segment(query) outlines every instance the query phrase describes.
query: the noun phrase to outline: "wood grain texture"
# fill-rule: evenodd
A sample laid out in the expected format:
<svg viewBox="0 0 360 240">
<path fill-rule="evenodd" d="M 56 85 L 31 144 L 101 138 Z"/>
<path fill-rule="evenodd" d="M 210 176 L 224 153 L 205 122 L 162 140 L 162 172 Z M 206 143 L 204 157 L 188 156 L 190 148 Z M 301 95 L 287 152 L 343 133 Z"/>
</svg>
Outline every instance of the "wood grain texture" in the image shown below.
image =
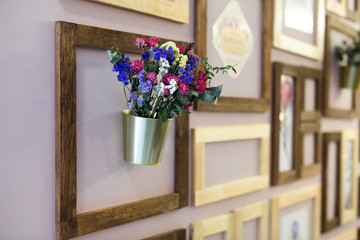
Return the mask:
<svg viewBox="0 0 360 240">
<path fill-rule="evenodd" d="M 326 7 L 327 11 L 331 12 L 341 17 L 345 17 L 346 16 L 347 6 L 347 0 L 327 0 L 326 3 Z"/>
<path fill-rule="evenodd" d="M 136 34 L 64 22 L 56 22 L 56 148 L 56 208 L 55 212 L 56 222 L 56 240 L 64 240 L 129 222 L 167 212 L 187 206 L 189 201 L 189 118 L 187 114 L 176 119 L 175 178 L 174 193 L 130 203 L 80 214 L 76 213 L 77 194 L 76 185 L 77 174 L 76 167 L 77 162 L 76 145 L 76 47 L 90 47 L 108 49 L 113 45 L 125 52 L 140 53 L 134 44 L 135 37 L 146 37 Z M 175 42 L 184 46 L 185 42 Z M 161 39 L 166 42 L 169 39 Z"/>
<path fill-rule="evenodd" d="M 191 224 L 191 239 L 194 240 L 205 240 L 206 237 L 215 234 L 223 232 L 225 232 L 225 236 L 224 240 L 234 240 L 235 234 L 235 226 L 234 222 L 235 220 L 234 215 L 235 214 L 231 213 L 229 214 L 225 214 L 206 219 L 199 221 L 196 222 Z"/>
<path fill-rule="evenodd" d="M 331 230 L 335 228 L 340 225 L 339 204 L 339 198 L 340 190 L 339 192 L 340 180 L 340 149 L 341 133 L 340 132 L 336 133 L 323 133 L 323 150 L 322 173 L 322 219 L 321 217 L 322 232 L 326 232 Z M 327 207 L 328 205 L 328 195 L 327 191 L 329 183 L 329 176 L 333 176 L 329 172 L 329 158 L 328 154 L 329 144 L 332 142 L 336 143 L 337 152 L 336 159 L 336 170 L 337 170 L 335 183 L 337 184 L 333 187 L 335 190 L 335 205 L 331 207 L 333 207 L 335 214 L 334 218 L 328 219 Z"/>
<path fill-rule="evenodd" d="M 194 110 L 203 111 L 237 112 L 263 112 L 268 111 L 270 107 L 271 87 L 271 49 L 272 43 L 271 32 L 272 23 L 271 12 L 271 0 L 261 0 L 262 4 L 262 37 L 261 42 L 262 46 L 257 46 L 262 49 L 260 64 L 261 70 L 261 98 L 229 97 L 219 97 L 217 105 L 207 103 L 199 101 L 194 106 Z M 207 54 L 207 16 L 208 0 L 195 0 L 195 24 L 194 28 L 195 42 L 195 51 L 200 58 L 205 59 Z"/>
<path fill-rule="evenodd" d="M 357 230 L 355 229 L 351 229 L 349 230 L 348 230 L 339 234 L 336 236 L 330 239 L 331 240 L 357 240 Z"/>
<path fill-rule="evenodd" d="M 186 229 L 178 229 L 176 230 L 161 234 L 147 238 L 141 239 L 144 240 L 186 240 Z"/>
<path fill-rule="evenodd" d="M 339 109 L 330 106 L 330 74 L 332 54 L 331 43 L 331 31 L 335 30 L 346 35 L 350 37 L 355 38 L 357 35 L 356 29 L 355 29 L 336 18 L 329 15 L 327 15 L 326 22 L 325 52 L 324 64 L 324 68 L 323 75 L 324 73 L 323 92 L 323 114 L 328 117 L 339 118 L 354 118 L 357 116 L 357 112 L 356 112 L 359 99 L 358 100 L 358 95 L 355 91 L 352 96 L 352 105 L 351 110 L 347 110 Z"/>
</svg>

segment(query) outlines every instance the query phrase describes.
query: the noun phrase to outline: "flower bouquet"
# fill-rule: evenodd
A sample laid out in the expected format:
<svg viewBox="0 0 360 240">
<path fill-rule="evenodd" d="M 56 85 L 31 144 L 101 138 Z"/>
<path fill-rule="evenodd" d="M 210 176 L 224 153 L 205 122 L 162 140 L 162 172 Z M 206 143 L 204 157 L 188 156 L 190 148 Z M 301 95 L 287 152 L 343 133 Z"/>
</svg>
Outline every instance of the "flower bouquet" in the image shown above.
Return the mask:
<svg viewBox="0 0 360 240">
<path fill-rule="evenodd" d="M 234 67 L 229 65 L 225 67 L 213 67 L 207 62 L 207 58 L 200 63 L 200 58 L 193 54 L 192 50 L 194 43 L 190 43 L 185 47 L 170 41 L 160 44 L 160 38 L 136 38 L 135 45 L 140 49 L 142 49 L 141 60 L 132 60 L 123 53 L 114 47 L 107 51 L 110 61 L 113 65 L 113 71 L 117 73 L 117 78 L 123 85 L 124 92 L 129 110 L 123 111 L 124 123 L 124 128 L 125 160 L 135 163 L 151 165 L 158 164 L 162 154 L 163 147 L 165 143 L 171 119 L 181 115 L 184 111 L 188 111 L 195 101 L 201 100 L 215 103 L 221 92 L 223 86 L 210 87 L 211 79 L 219 72 L 225 73 L 229 70 L 235 71 Z M 141 149 L 135 149 L 134 145 L 145 145 L 147 150 Z M 160 142 L 164 142 L 162 146 L 152 146 Z M 155 134 L 155 136 L 150 136 L 150 132 Z M 196 69 L 201 66 L 201 70 Z"/>
</svg>

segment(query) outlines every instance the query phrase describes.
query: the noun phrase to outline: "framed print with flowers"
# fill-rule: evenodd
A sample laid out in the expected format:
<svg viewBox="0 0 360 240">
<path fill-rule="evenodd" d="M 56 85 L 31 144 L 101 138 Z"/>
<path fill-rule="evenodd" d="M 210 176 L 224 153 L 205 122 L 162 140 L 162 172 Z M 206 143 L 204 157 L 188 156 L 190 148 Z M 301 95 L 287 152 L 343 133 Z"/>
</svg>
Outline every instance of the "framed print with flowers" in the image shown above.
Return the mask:
<svg viewBox="0 0 360 240">
<path fill-rule="evenodd" d="M 132 1 L 124 0 L 90 0 L 92 1 L 101 3 L 113 6 L 127 9 L 159 17 L 168 19 L 174 21 L 184 23 L 189 23 L 189 0 L 148 0 L 144 1 L 140 0 L 130 0 Z"/>
<path fill-rule="evenodd" d="M 83 89 L 76 89 L 79 84 L 77 77 L 78 65 L 78 52 L 80 47 L 86 47 L 104 50 L 114 46 L 123 51 L 138 54 L 142 52 L 133 44 L 136 37 L 149 38 L 147 36 L 66 22 L 60 22 L 55 23 L 56 35 L 56 128 L 56 199 L 55 208 L 56 240 L 64 240 L 87 234 L 148 217 L 164 213 L 188 206 L 189 202 L 188 188 L 189 154 L 189 120 L 186 114 L 176 120 L 174 145 L 181 145 L 181 149 L 176 147 L 174 157 L 174 187 L 173 192 L 136 201 L 90 211 L 78 212 L 78 189 L 79 185 L 78 176 L 79 153 L 78 148 L 81 144 L 80 139 L 78 120 L 79 115 L 77 109 Z"/>
<path fill-rule="evenodd" d="M 250 1 L 242 0 L 220 1 L 195 0 L 195 53 L 201 58 L 208 56 L 212 60 L 211 64 L 220 65 L 236 65 L 237 72 L 229 77 L 225 76 L 217 82 L 224 84 L 222 96 L 218 100 L 216 105 L 198 102 L 195 106 L 195 110 L 203 111 L 250 112 L 264 112 L 269 110 L 270 106 L 271 84 L 271 61 L 270 57 L 271 47 L 271 0 L 260 0 Z M 255 9 L 258 11 L 248 11 L 245 9 Z"/>
<path fill-rule="evenodd" d="M 325 15 L 325 0 L 305 0 L 301 1 L 291 0 L 274 0 L 274 10 L 273 39 L 273 43 L 275 47 L 283 50 L 309 58 L 317 60 L 323 60 L 324 43 Z"/>
</svg>

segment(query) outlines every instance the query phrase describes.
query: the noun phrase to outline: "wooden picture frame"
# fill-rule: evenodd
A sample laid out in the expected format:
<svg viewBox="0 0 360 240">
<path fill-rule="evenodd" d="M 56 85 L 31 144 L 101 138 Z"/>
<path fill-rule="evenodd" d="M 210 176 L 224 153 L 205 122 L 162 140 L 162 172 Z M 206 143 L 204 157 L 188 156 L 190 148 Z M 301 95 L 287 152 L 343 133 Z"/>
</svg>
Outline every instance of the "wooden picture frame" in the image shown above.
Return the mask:
<svg viewBox="0 0 360 240">
<path fill-rule="evenodd" d="M 354 0 L 354 5 L 355 3 L 354 9 L 349 9 L 349 5 L 348 4 L 349 0 L 347 0 L 346 7 L 346 17 L 351 20 L 355 22 L 359 22 L 360 18 L 360 0 Z"/>
<path fill-rule="evenodd" d="M 195 104 L 194 109 L 201 111 L 210 111 L 233 112 L 263 112 L 268 111 L 270 107 L 271 87 L 271 48 L 272 44 L 271 35 L 271 0 L 262 0 L 262 42 L 261 46 L 257 46 L 262 49 L 261 64 L 261 98 L 230 97 L 220 96 L 216 105 L 200 101 Z M 207 16 L 208 0 L 195 0 L 195 51 L 198 56 L 204 60 L 207 55 Z"/>
<path fill-rule="evenodd" d="M 231 214 L 226 214 L 199 221 L 191 224 L 191 239 L 194 240 L 203 240 L 208 236 L 219 233 L 223 232 L 227 233 L 226 234 L 225 240 L 234 240 L 235 229 L 234 220 L 234 214 L 229 213 Z"/>
<path fill-rule="evenodd" d="M 337 15 L 341 17 L 345 17 L 347 12 L 347 0 L 326 0 L 326 10 Z"/>
<path fill-rule="evenodd" d="M 313 35 L 314 43 L 312 43 L 296 37 L 295 35 L 292 36 L 288 34 L 288 36 L 283 30 L 284 28 L 285 10 L 284 0 L 274 0 L 274 12 L 273 37 L 273 41 L 274 47 L 296 54 L 309 58 L 316 60 L 323 60 L 324 42 L 325 20 L 325 5 L 324 0 L 316 0 L 316 2 L 313 11 L 315 15 L 312 29 L 313 33 L 310 35 Z M 308 33 L 295 29 L 291 29 L 302 34 L 306 34 Z"/>
<path fill-rule="evenodd" d="M 245 222 L 257 219 L 259 219 L 258 235 L 258 239 L 261 240 L 266 240 L 268 237 L 268 225 L 269 211 L 268 202 L 260 202 L 254 204 L 237 209 L 233 210 L 233 211 L 235 215 L 235 240 L 243 240 L 243 234 L 242 227 Z"/>
<path fill-rule="evenodd" d="M 341 132 L 335 132 L 333 133 L 323 133 L 323 151 L 322 174 L 322 232 L 326 232 L 331 230 L 335 228 L 340 225 L 339 199 L 340 197 L 339 191 L 340 183 L 340 158 Z M 330 143 L 335 142 L 337 150 L 335 165 L 337 170 L 334 189 L 335 189 L 335 203 L 333 207 L 334 211 L 334 217 L 328 220 L 328 213 L 327 209 L 328 203 L 328 193 L 327 193 L 329 182 L 328 183 L 329 175 L 329 169 L 330 165 L 328 153 Z"/>
<path fill-rule="evenodd" d="M 320 70 L 304 67 L 300 67 L 299 71 L 300 87 L 300 92 L 302 101 L 300 101 L 300 124 L 299 143 L 298 148 L 301 150 L 298 152 L 299 156 L 299 172 L 300 178 L 312 176 L 317 174 L 321 172 L 321 144 L 322 140 L 320 121 L 321 117 L 322 95 L 322 71 Z M 304 163 L 304 139 L 305 135 L 310 133 L 315 135 L 314 146 L 314 163 L 310 165 L 306 166 Z M 310 79 L 315 82 L 315 91 L 314 101 L 315 99 L 314 110 L 309 111 L 305 109 L 306 89 L 306 81 L 309 81 Z"/>
<path fill-rule="evenodd" d="M 314 185 L 298 189 L 294 191 L 282 194 L 278 196 L 272 198 L 272 203 L 271 230 L 272 228 L 271 237 L 272 240 L 278 240 L 280 231 L 280 210 L 305 201 L 309 200 L 314 199 L 313 210 L 313 227 L 312 229 L 313 233 L 313 237 L 310 239 L 316 240 L 320 240 L 320 220 L 321 210 L 320 206 L 321 198 L 321 184 L 316 184 Z"/>
<path fill-rule="evenodd" d="M 340 194 L 339 200 L 340 212 L 340 223 L 341 225 L 349 222 L 357 217 L 358 201 L 358 180 L 357 171 L 358 167 L 359 147 L 359 133 L 357 129 L 349 129 L 341 131 L 340 159 L 340 186 L 339 190 Z M 350 168 L 351 180 L 351 195 L 348 200 L 351 201 L 351 207 L 347 208 L 344 206 L 346 199 L 343 192 L 347 190 L 345 179 L 348 177 L 346 173 L 346 168 L 350 166 L 346 166 L 349 152 L 348 153 L 346 144 L 350 141 L 353 142 L 352 147 L 352 155 Z"/>
<path fill-rule="evenodd" d="M 144 240 L 186 240 L 186 229 L 177 229 L 175 230 L 161 234 L 147 238 L 141 239 Z"/>
<path fill-rule="evenodd" d="M 287 183 L 298 179 L 299 164 L 298 145 L 299 140 L 298 135 L 300 128 L 300 97 L 301 92 L 299 71 L 299 67 L 284 64 L 279 62 L 274 62 L 273 101 L 272 131 L 272 151 L 271 155 L 272 159 L 271 170 L 271 185 L 277 185 Z M 292 162 L 292 168 L 286 171 L 280 171 L 281 164 L 280 155 L 280 136 L 281 124 L 279 119 L 281 112 L 281 79 L 285 76 L 290 76 L 293 80 L 293 104 L 292 109 L 293 107 L 292 142 L 292 152 L 291 156 Z"/>
<path fill-rule="evenodd" d="M 193 202 L 194 206 L 199 206 L 244 194 L 267 188 L 269 185 L 269 144 L 270 128 L 269 124 L 257 124 L 255 125 L 225 126 L 226 127 L 210 127 L 196 128 L 192 129 L 192 142 L 193 148 L 192 152 L 193 160 Z M 213 186 L 205 187 L 205 144 L 209 143 L 242 140 L 247 140 L 249 139 L 260 139 L 261 141 L 259 165 L 258 167 L 259 171 L 258 175 L 239 180 Z"/>
<path fill-rule="evenodd" d="M 350 37 L 356 38 L 358 32 L 353 28 L 336 18 L 329 15 L 327 15 L 326 22 L 326 29 L 325 48 L 324 69 L 323 74 L 324 72 L 324 93 L 323 110 L 323 114 L 328 117 L 341 118 L 355 118 L 357 114 L 356 111 L 358 103 L 356 102 L 358 101 L 356 92 L 354 91 L 352 95 L 352 106 L 350 110 L 340 109 L 330 106 L 330 99 L 329 101 L 330 93 L 330 79 L 331 59 L 333 56 L 331 46 L 331 39 L 330 34 L 332 30 L 340 32 Z M 340 89 L 340 83 L 339 86 Z"/>
<path fill-rule="evenodd" d="M 357 230 L 355 229 L 351 229 L 349 230 L 348 230 L 339 234 L 336 236 L 330 239 L 331 240 L 355 240 L 359 239 L 357 237 Z"/>
<path fill-rule="evenodd" d="M 56 221 L 56 240 L 63 240 L 90 233 L 140 219 L 164 213 L 188 206 L 189 164 L 189 118 L 186 114 L 176 119 L 176 146 L 182 146 L 175 149 L 175 184 L 173 193 L 103 209 L 77 214 L 77 157 L 76 96 L 76 46 L 89 47 L 105 49 L 115 46 L 124 52 L 141 53 L 132 42 L 137 37 L 147 38 L 147 36 L 112 30 L 59 21 L 55 23 L 56 33 L 56 205 L 55 213 Z"/>
<path fill-rule="evenodd" d="M 144 1 L 140 0 L 130 0 L 132 1 L 124 0 L 90 0 L 92 1 L 109 5 L 116 7 L 123 8 L 130 10 L 147 14 L 163 18 L 182 23 L 189 23 L 189 0 L 175 0 L 171 1 L 157 0 L 148 0 Z"/>
</svg>

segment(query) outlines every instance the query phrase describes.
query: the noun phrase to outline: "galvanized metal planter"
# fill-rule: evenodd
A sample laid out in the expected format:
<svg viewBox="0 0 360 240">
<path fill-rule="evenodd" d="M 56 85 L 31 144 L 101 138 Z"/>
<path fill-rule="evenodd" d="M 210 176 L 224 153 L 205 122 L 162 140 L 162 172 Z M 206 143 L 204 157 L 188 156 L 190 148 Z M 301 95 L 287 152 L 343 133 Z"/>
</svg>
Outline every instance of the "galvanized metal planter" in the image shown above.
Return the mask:
<svg viewBox="0 0 360 240">
<path fill-rule="evenodd" d="M 341 88 L 347 88 L 355 91 L 360 89 L 360 71 L 359 67 L 355 66 L 345 66 L 347 67 L 342 67 L 340 68 L 341 78 Z"/>
<path fill-rule="evenodd" d="M 124 160 L 131 163 L 135 164 L 144 165 L 156 165 L 160 164 L 162 156 L 169 130 L 172 119 L 169 119 L 167 122 L 163 123 L 158 119 L 144 118 L 131 115 L 131 110 L 123 110 L 123 133 L 124 155 Z"/>
</svg>

